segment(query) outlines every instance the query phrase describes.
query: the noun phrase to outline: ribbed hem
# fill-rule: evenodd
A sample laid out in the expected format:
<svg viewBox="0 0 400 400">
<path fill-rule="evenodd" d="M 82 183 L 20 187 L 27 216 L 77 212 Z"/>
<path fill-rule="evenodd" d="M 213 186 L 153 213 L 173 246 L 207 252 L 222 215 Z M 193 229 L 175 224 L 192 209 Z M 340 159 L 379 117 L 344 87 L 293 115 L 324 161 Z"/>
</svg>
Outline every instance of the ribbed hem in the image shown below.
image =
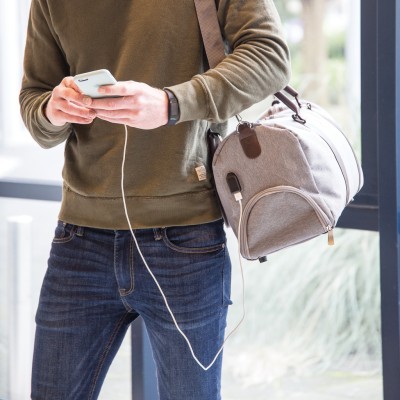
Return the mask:
<svg viewBox="0 0 400 400">
<path fill-rule="evenodd" d="M 128 213 L 133 229 L 202 224 L 221 219 L 221 212 L 217 200 L 215 190 L 205 191 L 158 197 L 126 197 Z M 122 230 L 129 229 L 124 210 L 122 198 L 87 197 L 76 193 L 64 185 L 63 190 L 63 199 L 59 219 L 69 223 L 81 226 L 105 229 Z"/>
</svg>

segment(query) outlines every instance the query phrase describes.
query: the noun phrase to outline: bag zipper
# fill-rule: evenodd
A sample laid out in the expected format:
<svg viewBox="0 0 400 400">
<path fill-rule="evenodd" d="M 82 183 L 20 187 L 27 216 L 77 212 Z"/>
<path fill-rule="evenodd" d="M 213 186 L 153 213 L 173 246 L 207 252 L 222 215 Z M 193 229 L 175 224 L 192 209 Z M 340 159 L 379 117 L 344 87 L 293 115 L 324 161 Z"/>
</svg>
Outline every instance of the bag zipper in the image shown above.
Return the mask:
<svg viewBox="0 0 400 400">
<path fill-rule="evenodd" d="M 353 154 L 358 171 L 359 180 L 357 193 L 360 191 L 363 184 L 363 172 L 360 164 L 353 148 L 348 138 L 341 128 L 333 118 L 321 107 L 313 103 L 305 101 L 302 101 L 301 106 L 305 106 L 305 109 L 316 114 L 323 119 L 334 126 L 342 135 L 347 142 Z M 291 109 L 286 109 L 279 112 L 275 115 L 263 117 L 256 121 L 262 125 L 262 121 L 273 120 L 278 121 L 279 118 L 291 116 Z M 346 192 L 349 193 L 349 184 L 347 175 L 342 165 L 339 165 L 343 175 L 345 181 L 346 187 Z M 328 141 L 324 137 L 324 136 L 317 132 L 318 136 L 322 138 L 331 150 L 336 158 L 336 153 Z M 347 194 L 346 199 L 346 205 L 353 200 Z M 306 117 L 305 126 L 311 129 L 309 126 L 310 125 Z M 282 124 L 282 128 L 287 129 L 287 127 Z"/>
<path fill-rule="evenodd" d="M 308 102 L 307 101 L 306 106 L 308 110 L 316 113 L 322 118 L 326 120 L 336 127 L 338 131 L 342 134 L 344 138 L 347 142 L 353 154 L 357 167 L 359 174 L 358 173 L 359 179 L 358 192 L 360 191 L 363 184 L 363 172 L 360 164 L 354 150 L 352 145 L 351 145 L 350 141 L 339 125 L 336 122 L 329 114 L 325 115 L 325 113 L 323 109 L 319 106 L 315 104 Z M 350 199 L 351 202 L 354 199 Z"/>
<path fill-rule="evenodd" d="M 243 221 L 240 234 L 242 250 L 246 252 L 246 257 L 250 257 L 248 246 L 247 235 L 245 235 L 247 228 L 247 220 L 251 210 L 256 203 L 262 198 L 269 195 L 286 192 L 296 194 L 298 195 L 308 202 L 315 212 L 323 228 L 325 233 L 328 233 L 328 245 L 334 245 L 334 239 L 333 231 L 334 227 L 334 222 L 331 222 L 312 197 L 302 191 L 301 190 L 291 186 L 286 186 L 282 185 L 266 189 L 258 193 L 249 200 L 244 209 L 242 217 Z"/>
</svg>

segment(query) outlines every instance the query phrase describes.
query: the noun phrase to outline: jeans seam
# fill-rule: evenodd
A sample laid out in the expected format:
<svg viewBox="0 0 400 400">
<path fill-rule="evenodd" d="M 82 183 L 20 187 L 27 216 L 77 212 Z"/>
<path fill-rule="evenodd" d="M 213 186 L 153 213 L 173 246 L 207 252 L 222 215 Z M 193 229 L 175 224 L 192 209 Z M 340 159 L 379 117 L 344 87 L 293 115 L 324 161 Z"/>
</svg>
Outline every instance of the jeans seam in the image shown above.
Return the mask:
<svg viewBox="0 0 400 400">
<path fill-rule="evenodd" d="M 106 358 L 117 335 L 125 319 L 129 314 L 127 311 L 121 318 L 118 322 L 101 356 L 97 367 L 95 373 L 93 380 L 92 386 L 89 395 L 88 400 L 92 400 L 93 396 L 98 379 L 100 375 L 101 370 L 104 364 Z"/>
<path fill-rule="evenodd" d="M 130 278 L 131 282 L 130 286 L 131 286 L 128 290 L 124 290 L 123 296 L 124 295 L 125 296 L 131 294 L 134 290 L 134 249 L 135 243 L 133 238 L 132 236 L 130 243 L 130 254 L 129 258 L 130 266 L 129 271 L 130 269 Z"/>
<path fill-rule="evenodd" d="M 118 278 L 117 266 L 119 261 L 118 254 L 117 242 L 115 239 L 114 244 L 114 273 L 118 287 L 120 289 L 118 289 L 120 296 L 126 296 L 130 294 L 134 291 L 134 258 L 133 251 L 134 245 L 133 247 L 134 242 L 132 237 L 130 244 L 129 266 L 130 276 L 130 288 L 128 289 L 121 288 L 121 286 L 120 282 Z"/>
<path fill-rule="evenodd" d="M 72 234 L 71 236 L 58 239 L 54 238 L 53 241 L 54 244 L 65 244 L 70 242 L 75 238 L 75 234 Z"/>
<path fill-rule="evenodd" d="M 129 303 L 125 298 L 121 296 L 122 297 L 120 297 L 123 304 L 128 313 L 132 314 L 133 309 L 129 304 Z"/>
<path fill-rule="evenodd" d="M 69 232 L 68 236 L 66 236 L 66 227 L 68 224 L 64 222 L 63 225 L 63 230 L 61 236 L 59 237 L 54 236 L 52 242 L 52 243 L 57 244 L 63 244 L 71 242 L 76 236 L 81 237 L 83 237 L 84 233 L 84 227 L 79 226 L 75 225 L 71 225 L 71 228 Z"/>
<path fill-rule="evenodd" d="M 221 301 L 222 308 L 224 307 L 225 303 L 225 287 L 226 273 L 225 268 L 226 270 L 226 255 L 224 251 L 223 265 L 222 272 L 222 303 Z M 220 318 L 222 314 L 220 312 Z"/>
<path fill-rule="evenodd" d="M 227 276 L 226 278 L 226 271 L 227 253 L 225 250 L 224 255 L 224 257 L 222 273 L 222 307 L 221 312 L 225 307 L 229 307 L 232 303 L 230 289 L 228 294 L 225 290 Z M 231 279 L 229 283 L 229 289 L 231 286 Z M 229 269 L 232 269 L 232 266 L 230 265 Z M 232 271 L 231 270 L 230 273 L 230 277 L 232 273 Z"/>
<path fill-rule="evenodd" d="M 167 247 L 178 252 L 188 254 L 205 254 L 219 251 L 225 248 L 225 242 L 220 244 L 218 244 L 211 246 L 199 248 L 182 247 L 174 244 L 170 241 L 167 235 L 166 229 L 163 229 L 162 234 L 163 242 L 165 243 Z"/>
<path fill-rule="evenodd" d="M 72 226 L 69 232 L 68 233 L 68 237 L 66 234 L 66 223 L 63 223 L 63 228 L 61 236 L 59 237 L 54 236 L 52 242 L 52 243 L 57 244 L 62 244 L 67 243 L 73 240 L 75 236 L 75 228 L 76 227 Z"/>
<path fill-rule="evenodd" d="M 118 249 L 116 237 L 114 239 L 114 264 L 113 269 L 114 267 L 114 273 L 119 293 L 121 296 L 123 289 L 120 289 L 120 283 L 118 277 L 118 273 L 117 268 L 119 260 L 118 253 L 119 255 Z M 117 234 L 117 232 L 114 233 Z"/>
<path fill-rule="evenodd" d="M 117 272 L 118 256 L 117 241 L 115 237 L 114 240 L 114 273 L 118 288 L 119 288 L 118 274 Z"/>
</svg>

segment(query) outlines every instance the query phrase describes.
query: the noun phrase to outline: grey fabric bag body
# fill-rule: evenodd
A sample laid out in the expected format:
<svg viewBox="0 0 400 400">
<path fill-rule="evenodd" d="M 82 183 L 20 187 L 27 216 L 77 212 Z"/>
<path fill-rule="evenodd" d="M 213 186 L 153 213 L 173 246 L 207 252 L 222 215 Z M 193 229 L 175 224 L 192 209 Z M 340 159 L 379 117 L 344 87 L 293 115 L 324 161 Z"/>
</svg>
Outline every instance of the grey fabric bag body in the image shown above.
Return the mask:
<svg viewBox="0 0 400 400">
<path fill-rule="evenodd" d="M 351 146 L 345 136 L 332 119 L 323 109 L 313 104 L 297 100 L 301 108 L 289 103 L 296 112 L 282 104 L 272 106 L 255 124 L 243 123 L 239 124 L 237 131 L 229 135 L 221 142 L 214 155 L 213 164 L 214 177 L 217 190 L 226 219 L 240 241 L 240 248 L 242 256 L 247 259 L 265 261 L 267 255 L 283 248 L 303 242 L 327 232 L 331 240 L 331 232 L 343 210 L 363 185 L 363 173 Z M 235 195 L 239 190 L 242 196 L 243 214 L 239 233 L 240 208 Z M 287 98 L 280 93 L 280 97 L 287 103 Z"/>
<path fill-rule="evenodd" d="M 363 185 L 363 173 L 351 146 L 346 137 L 329 114 L 319 106 L 299 100 L 297 91 L 288 86 L 284 90 L 296 101 L 291 101 L 282 91 L 275 94 L 279 102 L 266 111 L 255 123 L 240 123 L 237 130 L 226 137 L 216 149 L 212 164 L 215 183 L 225 220 L 232 228 L 238 238 L 242 256 L 247 259 L 265 261 L 268 254 L 308 240 L 328 232 L 329 243 L 333 241 L 332 231 L 343 210 Z M 224 43 L 218 21 L 215 0 L 194 0 L 209 66 L 214 67 L 225 58 Z"/>
</svg>

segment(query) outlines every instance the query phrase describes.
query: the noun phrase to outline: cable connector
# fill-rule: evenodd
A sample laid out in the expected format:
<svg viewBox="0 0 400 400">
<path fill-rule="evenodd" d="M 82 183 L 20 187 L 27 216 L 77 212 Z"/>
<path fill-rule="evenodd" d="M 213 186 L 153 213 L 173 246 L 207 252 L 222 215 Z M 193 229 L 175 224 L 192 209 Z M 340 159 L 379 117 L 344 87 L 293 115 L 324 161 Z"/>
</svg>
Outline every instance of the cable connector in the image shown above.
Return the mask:
<svg viewBox="0 0 400 400">
<path fill-rule="evenodd" d="M 241 191 L 242 189 L 238 178 L 235 173 L 231 172 L 227 174 L 226 179 L 230 191 L 234 196 L 235 200 L 238 201 L 242 200 L 242 196 Z"/>
<path fill-rule="evenodd" d="M 234 195 L 236 201 L 240 201 L 242 200 L 242 196 L 241 192 L 235 192 Z"/>
</svg>

